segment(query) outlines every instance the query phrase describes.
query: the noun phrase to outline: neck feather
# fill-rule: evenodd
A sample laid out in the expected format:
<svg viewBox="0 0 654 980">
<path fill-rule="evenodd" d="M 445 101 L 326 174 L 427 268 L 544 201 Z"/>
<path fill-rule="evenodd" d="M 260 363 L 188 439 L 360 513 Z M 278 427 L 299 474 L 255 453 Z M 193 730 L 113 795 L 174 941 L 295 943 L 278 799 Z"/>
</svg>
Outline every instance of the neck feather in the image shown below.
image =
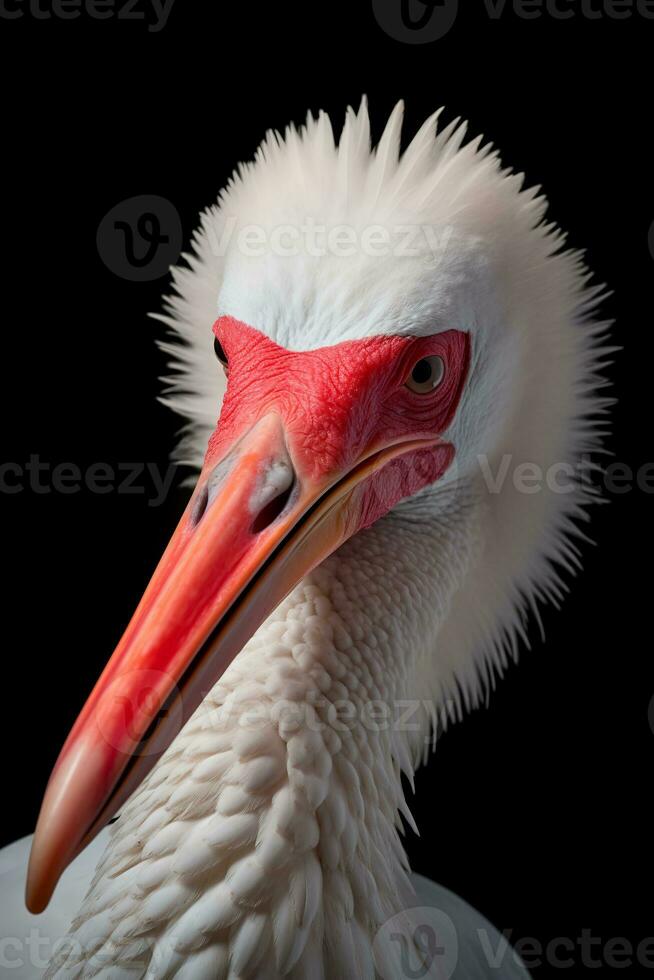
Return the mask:
<svg viewBox="0 0 654 980">
<path fill-rule="evenodd" d="M 472 508 L 459 493 L 441 522 L 415 500 L 357 536 L 305 579 L 260 629 L 206 699 L 122 814 L 73 931 L 88 964 L 145 964 L 159 976 L 173 975 L 182 965 L 194 975 L 232 975 L 249 976 L 269 968 L 272 976 L 374 976 L 372 943 L 381 923 L 412 903 L 408 867 L 399 836 L 403 817 L 413 825 L 401 785 L 428 751 L 437 714 L 453 679 L 439 671 L 436 636 L 472 554 Z"/>
</svg>

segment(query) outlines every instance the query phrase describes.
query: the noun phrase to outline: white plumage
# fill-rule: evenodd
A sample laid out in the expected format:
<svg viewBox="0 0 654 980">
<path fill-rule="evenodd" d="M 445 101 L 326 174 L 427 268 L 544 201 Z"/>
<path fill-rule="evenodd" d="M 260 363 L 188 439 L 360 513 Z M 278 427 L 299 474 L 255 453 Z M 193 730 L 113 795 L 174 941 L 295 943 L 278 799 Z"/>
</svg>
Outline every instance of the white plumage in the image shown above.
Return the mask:
<svg viewBox="0 0 654 980">
<path fill-rule="evenodd" d="M 401 784 L 427 756 L 434 728 L 479 703 L 509 656 L 515 656 L 529 608 L 561 594 L 559 571 L 577 565 L 574 536 L 591 494 L 581 480 L 580 459 L 598 448 L 598 420 L 606 404 L 597 394 L 602 326 L 590 320 L 600 290 L 589 289 L 580 256 L 561 251 L 562 235 L 543 220 L 546 202 L 500 166 L 497 156 L 477 141 L 463 146 L 464 127 L 450 127 L 434 138 L 436 116 L 429 120 L 400 157 L 401 105 L 393 112 L 376 152 L 371 150 L 366 103 L 348 114 L 338 146 L 324 113 L 282 136 L 269 134 L 251 164 L 243 165 L 202 220 L 186 265 L 174 271 L 175 291 L 162 318 L 176 338 L 163 344 L 173 359 L 165 400 L 187 420 L 176 457 L 197 469 L 219 411 L 222 387 L 211 351 L 210 326 L 220 312 L 251 324 L 288 349 L 307 350 L 378 333 L 418 335 L 454 328 L 471 331 L 474 355 L 467 388 L 447 436 L 458 446 L 456 469 L 350 540 L 298 585 L 255 634 L 124 809 L 71 928 L 71 948 L 56 955 L 47 976 L 253 977 L 373 977 L 388 966 L 374 961 L 373 943 L 385 921 L 417 902 L 398 832 L 403 818 L 412 823 Z M 269 247 L 247 255 L 242 238 L 255 226 L 267 244 L 280 228 L 305 228 L 307 221 L 326 230 L 345 225 L 358 244 L 370 226 L 383 228 L 388 255 L 315 253 L 303 231 L 291 256 Z M 556 477 L 535 493 L 522 493 L 513 480 L 516 466 L 527 462 Z M 397 254 L 408 229 L 420 229 L 412 241 L 415 254 Z M 402 705 L 415 699 L 417 711 L 401 724 Z M 484 976 L 472 968 L 456 976 Z M 563 475 L 569 492 L 556 492 Z"/>
</svg>

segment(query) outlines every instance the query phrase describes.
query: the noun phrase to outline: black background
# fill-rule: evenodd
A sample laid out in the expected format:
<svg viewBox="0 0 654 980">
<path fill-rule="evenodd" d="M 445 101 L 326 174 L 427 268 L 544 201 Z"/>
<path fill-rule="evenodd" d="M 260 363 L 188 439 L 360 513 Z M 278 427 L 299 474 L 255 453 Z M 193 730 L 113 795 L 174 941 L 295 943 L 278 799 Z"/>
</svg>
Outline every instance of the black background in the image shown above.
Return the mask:
<svg viewBox="0 0 654 980">
<path fill-rule="evenodd" d="M 264 132 L 324 107 L 339 124 L 346 106 L 368 93 L 375 137 L 398 97 L 407 99 L 407 135 L 440 103 L 500 146 L 505 162 L 546 188 L 553 218 L 568 231 L 571 246 L 586 248 L 589 265 L 614 291 L 604 311 L 616 320 L 613 339 L 624 348 L 609 371 L 617 402 L 609 445 L 617 460 L 636 468 L 651 459 L 651 284 L 654 262 L 647 243 L 654 207 L 650 178 L 651 60 L 654 20 L 519 18 L 508 8 L 492 21 L 480 0 L 466 4 L 448 35 L 430 45 L 402 44 L 382 31 L 368 3 L 222 5 L 176 0 L 166 27 L 156 34 L 143 21 L 37 19 L 24 7 L 21 19 L 0 20 L 4 174 L 2 203 L 2 460 L 24 466 L 35 453 L 46 464 L 150 461 L 165 469 L 178 420 L 155 401 L 165 360 L 152 343 L 158 327 L 145 314 L 158 308 L 168 279 L 134 283 L 109 271 L 96 250 L 96 229 L 110 208 L 133 195 L 158 194 L 175 204 L 187 243 L 198 211 L 213 200 L 237 161 L 251 156 Z M 651 911 L 651 754 L 654 743 L 647 712 L 654 689 L 649 628 L 650 496 L 635 488 L 594 509 L 584 567 L 561 611 L 545 611 L 546 643 L 533 631 L 533 645 L 498 687 L 488 710 L 476 712 L 443 739 L 428 769 L 419 774 L 413 808 L 422 836 L 406 840 L 414 868 L 452 888 L 517 937 L 578 937 L 586 927 L 604 942 L 623 935 L 635 943 L 654 933 Z M 61 743 L 135 604 L 183 506 L 186 492 L 177 488 L 159 508 L 145 494 L 39 493 L 27 486 L 19 493 L 0 493 L 3 562 L 2 843 L 32 831 L 44 785 Z M 576 957 L 575 977 L 588 969 Z M 560 975 L 544 966 L 534 976 Z"/>
</svg>

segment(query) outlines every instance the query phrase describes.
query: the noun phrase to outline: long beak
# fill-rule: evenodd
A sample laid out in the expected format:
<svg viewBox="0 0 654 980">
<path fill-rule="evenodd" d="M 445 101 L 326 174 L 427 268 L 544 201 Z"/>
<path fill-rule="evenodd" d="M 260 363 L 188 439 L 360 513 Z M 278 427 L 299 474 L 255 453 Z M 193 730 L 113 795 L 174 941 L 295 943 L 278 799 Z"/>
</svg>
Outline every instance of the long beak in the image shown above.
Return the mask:
<svg viewBox="0 0 654 980">
<path fill-rule="evenodd" d="M 333 551 L 358 527 L 357 486 L 395 457 L 411 450 L 434 447 L 434 435 L 376 449 L 357 462 L 348 472 L 320 480 L 298 477 L 294 469 L 279 416 L 271 413 L 260 420 L 217 466 L 206 466 L 194 494 L 125 633 L 97 683 L 63 747 L 48 784 L 37 825 L 29 863 L 26 898 L 28 908 L 36 914 L 45 908 L 63 870 L 103 827 L 130 796 L 249 638 L 302 577 Z M 448 451 L 444 444 L 434 451 Z"/>
</svg>

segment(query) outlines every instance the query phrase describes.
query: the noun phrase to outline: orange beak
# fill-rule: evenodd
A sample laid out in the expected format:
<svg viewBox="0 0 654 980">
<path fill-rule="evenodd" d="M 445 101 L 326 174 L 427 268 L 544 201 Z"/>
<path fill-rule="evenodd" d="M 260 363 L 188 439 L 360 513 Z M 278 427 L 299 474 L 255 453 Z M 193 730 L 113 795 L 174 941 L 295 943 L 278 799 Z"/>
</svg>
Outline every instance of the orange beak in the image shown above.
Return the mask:
<svg viewBox="0 0 654 980">
<path fill-rule="evenodd" d="M 206 463 L 194 494 L 125 633 L 97 683 L 63 747 L 46 790 L 30 855 L 26 899 L 28 908 L 36 914 L 45 908 L 64 869 L 127 800 L 249 638 L 292 588 L 360 526 L 359 487 L 398 455 L 427 448 L 443 455 L 443 470 L 450 460 L 451 447 L 431 433 L 368 450 L 348 471 L 319 478 L 298 477 L 279 414 L 271 413 L 260 419 L 217 465 Z"/>
</svg>

